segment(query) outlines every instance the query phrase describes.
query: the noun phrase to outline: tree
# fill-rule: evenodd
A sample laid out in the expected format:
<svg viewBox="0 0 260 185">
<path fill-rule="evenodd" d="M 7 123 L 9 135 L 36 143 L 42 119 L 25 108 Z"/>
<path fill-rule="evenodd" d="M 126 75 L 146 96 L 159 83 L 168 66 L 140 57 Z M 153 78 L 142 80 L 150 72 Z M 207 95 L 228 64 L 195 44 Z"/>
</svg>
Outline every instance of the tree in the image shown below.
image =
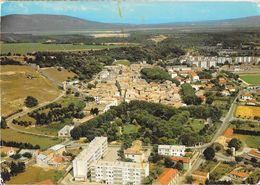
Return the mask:
<svg viewBox="0 0 260 185">
<path fill-rule="evenodd" d="M 235 159 L 237 163 L 238 163 L 242 161 L 242 157 L 238 156 L 235 156 Z"/>
<path fill-rule="evenodd" d="M 229 148 L 233 147 L 237 150 L 236 151 L 240 149 L 242 145 L 242 143 L 239 139 L 235 138 L 234 138 L 230 140 L 228 144 L 228 147 L 231 147 Z"/>
<path fill-rule="evenodd" d="M 20 154 L 15 154 L 11 156 L 10 157 L 16 160 L 22 157 L 21 156 Z"/>
<path fill-rule="evenodd" d="M 7 125 L 6 121 L 4 117 L 1 117 L 0 120 L 0 127 L 1 129 L 5 129 L 7 126 Z"/>
<path fill-rule="evenodd" d="M 91 108 L 90 113 L 94 115 L 94 114 L 97 115 L 99 114 L 99 109 L 97 108 Z"/>
<path fill-rule="evenodd" d="M 1 178 L 2 178 L 4 182 L 9 181 L 11 176 L 9 172 L 7 171 L 1 171 Z"/>
<path fill-rule="evenodd" d="M 193 182 L 193 177 L 191 176 L 186 176 L 186 180 L 188 184 L 192 184 Z"/>
<path fill-rule="evenodd" d="M 171 159 L 170 157 L 166 157 L 164 161 L 164 163 L 165 167 L 169 168 L 173 168 L 174 167 L 174 163 Z"/>
<path fill-rule="evenodd" d="M 215 156 L 215 151 L 212 147 L 208 147 L 208 149 L 207 147 L 203 153 L 206 160 L 212 160 Z"/>
<path fill-rule="evenodd" d="M 38 105 L 38 100 L 35 98 L 31 96 L 27 96 L 24 103 L 25 103 L 26 106 L 30 108 L 35 106 Z"/>
<path fill-rule="evenodd" d="M 174 167 L 180 171 L 182 171 L 184 168 L 183 161 L 178 161 L 175 165 Z"/>
<path fill-rule="evenodd" d="M 28 158 L 32 158 L 32 154 L 28 152 L 24 152 L 26 153 L 22 154 L 22 156 Z"/>
</svg>

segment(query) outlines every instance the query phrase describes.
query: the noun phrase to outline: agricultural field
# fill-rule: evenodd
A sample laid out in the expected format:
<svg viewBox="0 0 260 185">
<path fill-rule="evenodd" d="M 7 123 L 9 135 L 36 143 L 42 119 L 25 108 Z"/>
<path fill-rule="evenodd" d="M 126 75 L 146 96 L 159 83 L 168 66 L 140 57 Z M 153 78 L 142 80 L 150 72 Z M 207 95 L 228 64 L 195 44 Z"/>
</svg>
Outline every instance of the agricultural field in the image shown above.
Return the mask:
<svg viewBox="0 0 260 185">
<path fill-rule="evenodd" d="M 260 74 L 241 74 L 239 77 L 244 81 L 249 84 L 252 85 L 260 85 Z"/>
<path fill-rule="evenodd" d="M 12 179 L 5 184 L 31 184 L 38 183 L 47 179 L 51 180 L 53 183 L 57 183 L 57 182 L 62 176 L 64 172 L 59 170 L 48 169 L 44 169 L 39 167 L 30 166 L 24 171 L 26 172 L 21 173 L 16 176 L 11 178 Z"/>
<path fill-rule="evenodd" d="M 33 68 L 28 66 L 12 65 L 5 65 L 1 66 L 1 70 L 0 77 L 1 78 L 0 85 L 2 90 L 1 93 L 1 101 L 2 99 L 1 111 L 3 116 L 6 116 L 24 107 L 24 99 L 28 96 L 32 96 L 36 98 L 39 103 L 50 101 L 54 99 L 58 96 L 60 92 L 58 88 L 52 83 L 47 79 L 43 77 Z"/>
<path fill-rule="evenodd" d="M 52 44 L 34 43 L 5 43 L 1 44 L 1 53 L 6 54 L 10 52 L 13 53 L 17 54 L 17 53 L 21 54 L 25 54 L 40 51 L 75 51 L 84 50 L 97 49 L 101 49 L 112 48 L 121 47 L 121 45 L 87 45 L 81 44 L 83 45 L 77 44 L 79 45 L 67 44 Z"/>
<path fill-rule="evenodd" d="M 259 148 L 260 144 L 260 136 L 243 135 L 241 134 L 234 134 L 234 137 L 239 138 L 247 147 L 258 148 Z"/>
<path fill-rule="evenodd" d="M 57 81 L 62 82 L 72 78 L 75 76 L 76 76 L 76 74 L 72 72 L 62 68 L 58 68 L 60 69 L 53 67 L 49 67 L 51 68 L 44 68 L 43 71 L 45 75 L 47 75 L 53 79 Z"/>
<path fill-rule="evenodd" d="M 239 118 L 250 119 L 254 119 L 255 116 L 260 117 L 260 107 L 252 106 L 245 106 L 239 105 L 239 107 L 238 105 L 235 113 L 235 116 Z"/>
<path fill-rule="evenodd" d="M 43 150 L 48 148 L 52 146 L 61 142 L 61 139 L 55 138 L 51 138 L 38 136 L 21 133 L 10 129 L 1 129 L 1 139 L 7 141 L 13 141 L 18 142 L 29 143 L 33 145 L 37 145 L 38 144 L 41 148 Z"/>
</svg>

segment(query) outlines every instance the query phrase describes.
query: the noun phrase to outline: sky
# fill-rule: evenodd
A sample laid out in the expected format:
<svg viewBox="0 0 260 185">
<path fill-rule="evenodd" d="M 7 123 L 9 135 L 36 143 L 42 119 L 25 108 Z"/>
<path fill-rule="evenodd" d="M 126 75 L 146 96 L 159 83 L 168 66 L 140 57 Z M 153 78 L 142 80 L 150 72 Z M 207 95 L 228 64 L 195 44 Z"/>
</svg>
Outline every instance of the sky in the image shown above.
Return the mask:
<svg viewBox="0 0 260 185">
<path fill-rule="evenodd" d="M 27 1 L 7 1 L 1 3 L 1 15 L 20 14 L 45 14 L 66 15 L 80 18 L 93 21 L 112 23 L 148 24 L 172 23 L 181 22 L 207 21 L 212 20 L 218 20 L 229 19 L 260 15 L 260 0 L 256 0 L 253 2 L 248 1 L 238 2 L 231 1 L 227 2 L 223 2 L 223 0 L 216 0 L 209 2 L 206 0 L 195 1 L 189 0 L 184 1 L 178 0 L 144 0 L 136 1 L 132 0 L 124 1 L 120 0 L 114 1 L 104 0 L 102 1 Z"/>
</svg>

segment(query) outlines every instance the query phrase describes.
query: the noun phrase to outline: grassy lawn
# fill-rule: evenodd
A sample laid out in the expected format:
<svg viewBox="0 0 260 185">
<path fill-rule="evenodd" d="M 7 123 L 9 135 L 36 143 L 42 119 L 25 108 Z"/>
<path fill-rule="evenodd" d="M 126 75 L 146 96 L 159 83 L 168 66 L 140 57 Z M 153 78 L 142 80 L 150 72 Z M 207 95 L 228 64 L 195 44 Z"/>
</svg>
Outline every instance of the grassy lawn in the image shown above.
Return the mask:
<svg viewBox="0 0 260 185">
<path fill-rule="evenodd" d="M 54 183 L 55 183 L 62 177 L 63 173 L 63 171 L 55 170 L 48 170 L 42 169 L 44 168 L 30 166 L 30 167 L 27 168 L 25 172 L 21 173 L 16 176 L 11 178 L 11 180 L 6 183 L 9 184 L 29 184 L 36 183 L 49 179 Z"/>
<path fill-rule="evenodd" d="M 31 143 L 31 144 L 36 145 L 36 144 L 40 145 L 41 149 L 46 149 L 52 146 L 61 142 L 61 139 L 53 138 L 44 137 L 31 135 L 29 134 L 20 133 L 10 129 L 1 129 L 1 139 L 7 141 L 14 141 L 18 142 Z"/>
<path fill-rule="evenodd" d="M 243 74 L 239 76 L 241 77 L 240 78 L 249 84 L 254 85 L 260 85 L 260 74 Z"/>
<path fill-rule="evenodd" d="M 260 131 L 260 122 L 256 122 L 244 121 L 245 122 L 241 122 L 243 123 L 239 125 L 238 129 L 245 130 L 256 131 Z M 236 128 L 236 127 L 235 125 L 231 125 L 231 127 Z"/>
<path fill-rule="evenodd" d="M 137 133 L 139 128 L 138 126 L 130 124 L 126 125 L 124 125 L 123 128 L 123 133 L 126 134 Z"/>
<path fill-rule="evenodd" d="M 249 147 L 255 148 L 259 148 L 260 144 L 260 136 L 243 135 L 240 134 L 235 134 L 234 137 L 238 138 L 245 144 Z"/>
<path fill-rule="evenodd" d="M 130 66 L 130 62 L 127 60 L 118 60 L 112 64 L 121 64 L 126 66 Z"/>
<path fill-rule="evenodd" d="M 202 164 L 199 168 L 200 171 L 206 172 L 210 172 L 218 163 L 219 162 L 210 161 L 206 161 L 206 162 Z"/>
<path fill-rule="evenodd" d="M 76 74 L 65 69 L 58 70 L 57 68 L 49 67 L 51 68 L 47 68 L 43 69 L 46 74 L 52 78 L 60 82 L 66 81 L 69 78 L 74 78 L 72 77 L 76 76 Z"/>
<path fill-rule="evenodd" d="M 232 170 L 232 166 L 231 168 L 228 164 L 224 164 L 223 163 L 219 164 L 216 168 L 217 169 L 214 169 L 210 175 L 214 177 L 215 179 L 219 179 L 220 178 Z"/>
<path fill-rule="evenodd" d="M 45 78 L 40 75 L 34 68 L 28 66 L 10 65 L 1 66 L 1 70 L 0 77 L 1 78 L 0 85 L 2 90 L 1 93 L 1 112 L 4 117 L 18 110 L 19 109 L 24 107 L 24 99 L 28 96 L 32 96 L 36 98 L 41 103 L 55 99 L 59 94 L 59 89 L 55 85 Z"/>
<path fill-rule="evenodd" d="M 191 126 L 191 127 L 194 131 L 199 132 L 204 126 L 204 124 L 205 120 L 201 119 L 191 119 L 188 121 L 188 125 Z"/>
<path fill-rule="evenodd" d="M 25 54 L 29 52 L 44 51 L 76 51 L 80 50 L 99 49 L 112 48 L 121 47 L 121 45 L 83 45 L 63 44 L 51 44 L 33 43 L 3 43 L 5 44 L 1 44 L 1 53 L 7 54 L 8 52 L 15 53 Z"/>
</svg>

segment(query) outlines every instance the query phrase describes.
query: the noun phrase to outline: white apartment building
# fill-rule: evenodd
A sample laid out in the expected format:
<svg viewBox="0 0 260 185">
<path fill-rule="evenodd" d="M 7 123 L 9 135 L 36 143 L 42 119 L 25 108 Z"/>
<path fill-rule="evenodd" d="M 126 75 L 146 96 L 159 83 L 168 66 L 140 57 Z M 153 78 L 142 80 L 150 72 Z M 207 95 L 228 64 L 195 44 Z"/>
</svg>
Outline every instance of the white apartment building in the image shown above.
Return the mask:
<svg viewBox="0 0 260 185">
<path fill-rule="evenodd" d="M 97 160 L 101 159 L 102 156 L 106 153 L 108 145 L 107 138 L 108 137 L 95 137 L 95 139 L 90 142 L 89 146 L 82 151 L 73 161 L 73 174 L 76 181 L 85 181 L 87 178 L 88 171 L 90 170 L 91 164 L 95 162 Z"/>
<path fill-rule="evenodd" d="M 185 151 L 186 147 L 183 145 L 158 145 L 158 153 L 159 155 L 172 156 L 183 156 L 185 155 Z"/>
<path fill-rule="evenodd" d="M 130 162 L 110 161 L 105 161 L 99 160 L 101 161 L 96 161 L 91 167 L 91 181 L 107 184 L 116 185 L 116 184 L 125 185 L 129 184 L 136 185 L 141 185 L 142 180 L 149 175 L 149 164 L 147 163 L 134 163 Z"/>
</svg>

